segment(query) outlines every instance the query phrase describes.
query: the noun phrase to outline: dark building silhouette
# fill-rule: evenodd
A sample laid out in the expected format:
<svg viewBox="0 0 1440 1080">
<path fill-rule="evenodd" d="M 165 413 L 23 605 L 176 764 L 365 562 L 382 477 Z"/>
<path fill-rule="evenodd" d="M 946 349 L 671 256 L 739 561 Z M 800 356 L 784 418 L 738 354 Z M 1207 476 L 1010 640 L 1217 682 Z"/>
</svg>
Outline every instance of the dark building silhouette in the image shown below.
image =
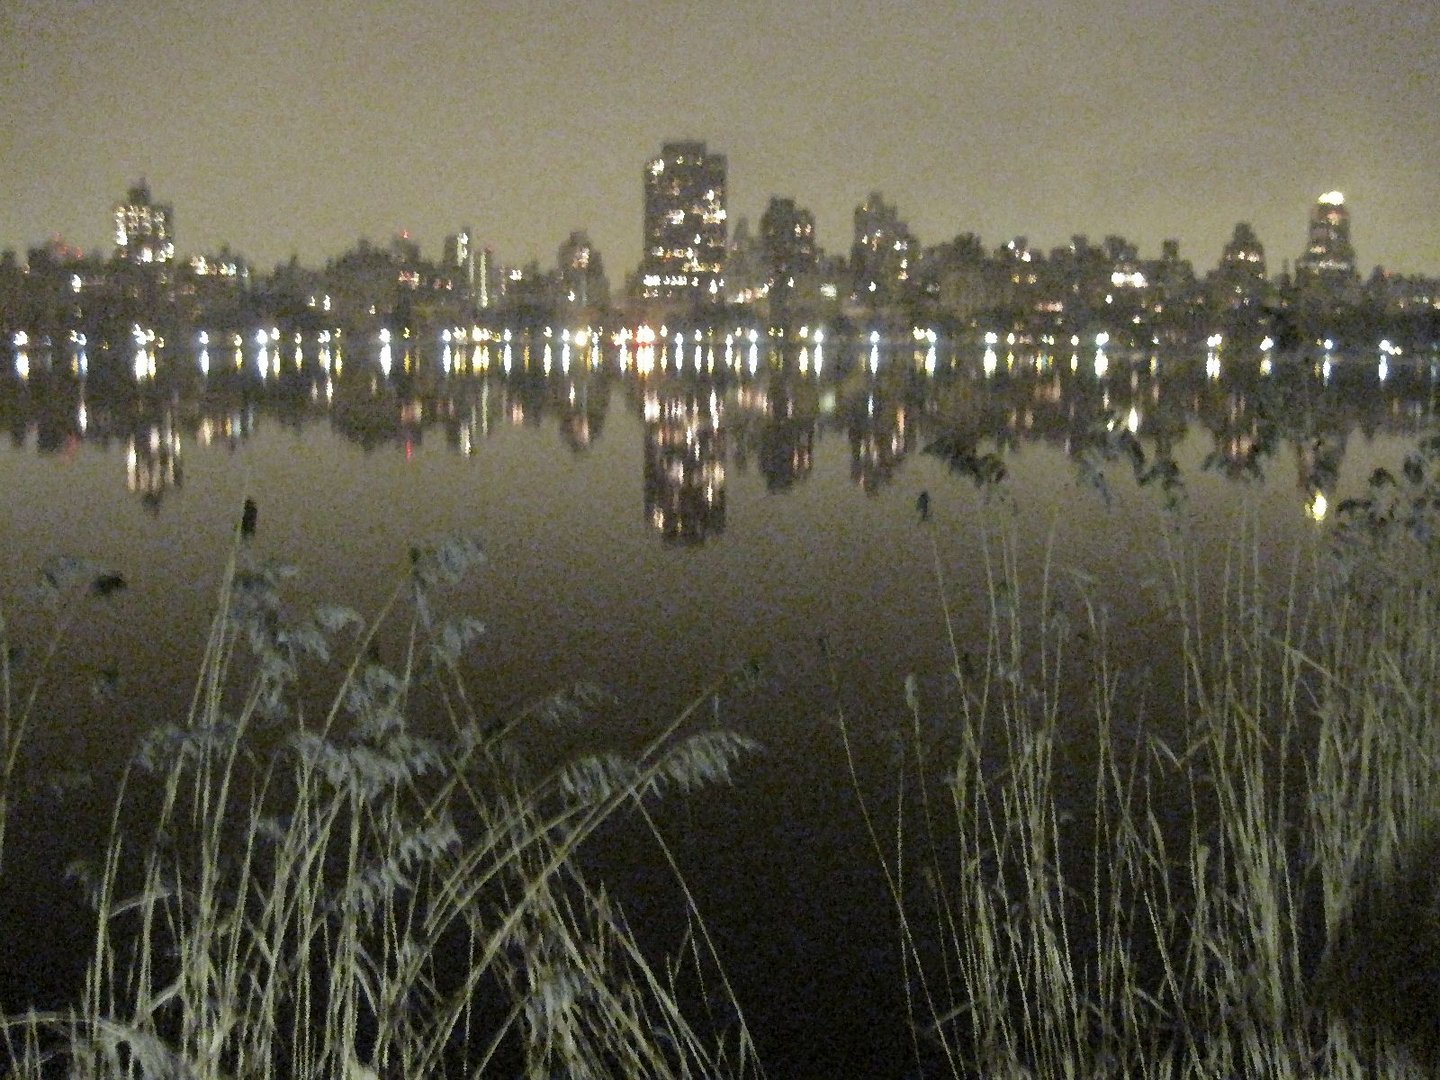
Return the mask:
<svg viewBox="0 0 1440 1080">
<path fill-rule="evenodd" d="M 557 306 L 562 310 L 581 310 L 603 307 L 609 304 L 609 287 L 601 257 L 584 231 L 571 232 L 559 249 L 557 259 L 559 293 Z"/>
<path fill-rule="evenodd" d="M 760 240 L 767 290 L 773 306 L 784 306 L 797 297 L 806 293 L 818 270 L 819 254 L 815 237 L 815 221 L 812 213 L 798 206 L 793 198 L 772 197 L 760 220 Z"/>
<path fill-rule="evenodd" d="M 877 305 L 898 300 L 911 277 L 913 259 L 918 251 L 918 246 L 907 225 L 899 218 L 896 206 L 885 202 L 880 192 L 873 192 L 854 212 L 854 230 L 851 254 L 852 290 L 862 302 Z"/>
<path fill-rule="evenodd" d="M 1219 262 L 1210 277 L 1210 293 L 1212 306 L 1221 312 L 1257 308 L 1263 303 L 1267 286 L 1266 260 L 1263 246 L 1249 224 L 1242 221 L 1235 226 L 1230 240 L 1223 249 Z"/>
</svg>

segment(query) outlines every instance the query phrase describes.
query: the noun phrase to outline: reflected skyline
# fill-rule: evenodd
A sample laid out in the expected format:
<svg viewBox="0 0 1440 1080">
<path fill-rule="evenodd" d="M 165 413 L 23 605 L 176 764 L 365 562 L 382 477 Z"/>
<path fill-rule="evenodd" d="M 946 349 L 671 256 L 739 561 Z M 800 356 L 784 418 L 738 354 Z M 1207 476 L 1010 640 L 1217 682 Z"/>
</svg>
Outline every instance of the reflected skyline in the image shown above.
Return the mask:
<svg viewBox="0 0 1440 1080">
<path fill-rule="evenodd" d="M 129 341 L 115 355 L 91 341 L 83 380 L 65 350 L 30 349 L 31 377 L 0 379 L 0 418 L 11 438 L 0 456 L 0 483 L 24 512 L 0 517 L 4 588 L 15 633 L 42 628 L 45 613 L 24 589 L 54 554 L 92 557 L 131 582 L 106 604 L 115 622 L 82 623 L 79 645 L 58 658 L 79 690 L 52 742 L 56 756 L 112 764 L 155 719 L 186 715 L 188 658 L 205 641 L 217 579 L 236 540 L 246 498 L 258 505 L 259 528 L 242 550 L 264 564 L 294 568 L 285 593 L 297 613 L 340 601 L 368 617 L 408 578 L 410 547 L 441 535 L 472 535 L 484 546 L 488 568 L 454 603 L 484 619 L 488 631 L 468 661 L 480 714 L 502 717 L 551 688 L 595 677 L 622 703 L 600 739 L 640 739 L 740 660 L 762 655 L 775 690 L 736 703 L 736 725 L 768 747 L 746 775 L 743 822 L 725 832 L 732 851 L 842 828 L 819 703 L 832 692 L 815 642 L 823 636 L 848 671 L 842 705 L 866 725 L 858 747 L 865 776 L 889 775 L 890 733 L 913 721 L 902 692 L 911 677 L 926 697 L 952 684 L 951 616 L 961 650 L 986 649 L 988 546 L 1013 534 L 1017 579 L 1031 598 L 1054 567 L 1056 609 L 1080 625 L 1082 597 L 1104 611 L 1116 656 L 1147 658 L 1166 621 L 1150 583 L 1177 521 L 1201 582 L 1218 581 L 1236 549 L 1254 551 L 1268 581 L 1290 589 L 1329 541 L 1339 507 L 1383 466 L 1403 478 L 1401 456 L 1434 426 L 1436 381 L 1428 363 L 1356 355 L 1263 364 L 1258 345 L 1183 353 L 1136 356 L 1112 347 L 1099 375 L 1096 348 L 973 347 L 931 343 L 825 341 L 818 373 L 813 344 L 683 333 L 682 342 L 609 344 L 586 356 L 543 334 L 480 342 L 475 365 L 443 371 L 443 344 L 392 343 L 387 378 L 378 347 L 317 342 L 286 343 L 280 374 L 260 375 L 259 355 L 275 356 L 268 330 L 241 343 L 241 367 L 216 361 L 234 346 L 209 342 L 210 374 L 200 372 L 200 349 L 155 343 L 156 377 L 135 381 Z M 1170 739 L 1172 673 L 1139 666 L 1121 689 L 1145 697 L 1144 722 Z M 840 889 L 817 863 L 817 905 L 869 913 L 862 888 Z M 756 945 L 761 986 L 778 970 L 799 986 L 813 968 L 810 946 L 790 973 Z M 119 673 L 103 698 L 85 691 L 97 672 Z M 379 649 L 389 663 L 406 654 L 400 630 Z M 765 871 L 746 869 L 721 878 L 766 885 Z M 841 940 L 808 911 L 796 922 Z M 948 617 L 937 595 L 936 566 L 944 567 Z"/>
<path fill-rule="evenodd" d="M 827 362 L 817 367 L 813 343 L 760 341 L 716 333 L 611 347 L 531 335 L 459 346 L 465 361 L 457 363 L 451 341 L 432 357 L 416 344 L 383 343 L 359 358 L 326 340 L 293 341 L 283 349 L 263 330 L 248 343 L 220 347 L 239 358 L 216 368 L 211 343 L 176 352 L 161 342 L 135 343 L 147 371 L 138 379 L 121 371 L 127 354 L 72 341 L 60 349 L 25 349 L 26 375 L 0 384 L 11 446 L 47 454 L 123 446 L 125 485 L 153 510 L 184 483 L 184 446 L 242 445 L 268 420 L 301 431 L 321 423 L 368 453 L 394 447 L 410 458 L 433 436 L 462 458 L 485 454 L 485 443 L 509 427 L 554 428 L 557 448 L 584 455 L 603 437 L 616 396 L 643 425 L 643 515 L 663 537 L 696 545 L 722 536 L 726 522 L 726 468 L 758 470 L 769 493 L 789 491 L 810 481 L 819 441 L 838 436 L 848 441 L 850 482 L 869 495 L 896 481 L 909 457 L 926 449 L 949 461 L 953 471 L 983 484 L 1001 480 L 1007 462 L 1036 442 L 1060 450 L 1080 474 L 1131 465 L 1137 479 L 1184 483 L 1173 460 L 1176 447 L 1194 431 L 1210 440 L 1201 467 L 1237 481 L 1258 476 L 1288 446 L 1307 505 L 1332 496 L 1351 435 L 1418 434 L 1434 418 L 1437 366 L 1400 357 L 1322 357 L 1276 364 L 1259 348 L 1174 356 L 1111 357 L 1103 347 L 1071 351 L 988 345 L 982 353 L 943 346 L 830 345 Z"/>
<path fill-rule="evenodd" d="M 642 401 L 644 428 L 644 518 L 666 541 L 697 546 L 724 533 L 726 521 L 726 466 L 728 434 L 723 417 L 725 408 L 714 387 L 706 396 L 704 387 L 687 387 L 677 381 L 667 386 L 647 388 Z"/>
</svg>

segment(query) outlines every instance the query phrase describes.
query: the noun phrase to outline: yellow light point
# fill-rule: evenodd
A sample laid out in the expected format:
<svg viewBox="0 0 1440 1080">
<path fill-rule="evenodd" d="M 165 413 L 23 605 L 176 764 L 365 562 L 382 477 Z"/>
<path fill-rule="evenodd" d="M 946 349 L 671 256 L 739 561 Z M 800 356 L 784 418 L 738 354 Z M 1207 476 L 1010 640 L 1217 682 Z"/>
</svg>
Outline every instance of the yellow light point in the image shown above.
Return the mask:
<svg viewBox="0 0 1440 1080">
<path fill-rule="evenodd" d="M 1306 508 L 1307 515 L 1314 521 L 1319 522 L 1324 520 L 1328 511 L 1328 502 L 1323 492 L 1317 490 Z"/>
<path fill-rule="evenodd" d="M 1336 206 L 1343 205 L 1345 200 L 1342 192 L 1338 191 L 1332 191 L 1321 195 L 1317 201 L 1322 204 Z"/>
</svg>

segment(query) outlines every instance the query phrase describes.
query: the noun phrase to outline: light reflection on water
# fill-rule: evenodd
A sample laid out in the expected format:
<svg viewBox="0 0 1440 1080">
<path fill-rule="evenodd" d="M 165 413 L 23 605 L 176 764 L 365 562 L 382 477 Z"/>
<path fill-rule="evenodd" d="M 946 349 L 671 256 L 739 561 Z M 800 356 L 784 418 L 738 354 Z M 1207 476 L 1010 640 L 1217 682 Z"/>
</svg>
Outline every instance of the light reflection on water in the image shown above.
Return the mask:
<svg viewBox="0 0 1440 1080">
<path fill-rule="evenodd" d="M 1393 467 L 1435 417 L 1430 372 L 1394 363 L 1381 383 L 1373 366 L 1218 373 L 1203 354 L 1166 369 L 1109 355 L 1103 365 L 947 351 L 826 346 L 792 356 L 748 341 L 660 341 L 613 349 L 522 339 L 447 351 L 455 378 L 433 378 L 402 344 L 281 352 L 266 336 L 203 379 L 163 386 L 103 385 L 103 358 L 90 348 L 91 381 L 41 380 L 33 348 L 25 385 L 3 384 L 0 408 L 10 438 L 0 453 L 0 486 L 13 510 L 0 518 L 1 582 L 14 635 L 38 628 L 38 615 L 17 596 L 46 558 L 61 551 L 98 560 L 131 581 L 63 657 L 58 678 L 88 688 L 99 670 L 120 673 L 115 698 L 72 692 L 34 744 L 39 768 L 113 763 L 147 725 L 185 708 L 221 563 L 248 494 L 261 508 L 254 551 L 297 566 L 296 605 L 335 600 L 371 612 L 402 572 L 410 545 L 457 531 L 479 535 L 490 566 L 458 602 L 490 628 L 472 663 L 478 707 L 501 713 L 575 678 L 608 685 L 622 707 L 587 739 L 633 743 L 731 664 L 761 656 L 768 681 L 755 695 L 722 703 L 722 718 L 766 745 L 732 791 L 705 794 L 703 809 L 671 808 L 679 853 L 721 934 L 736 944 L 741 993 L 770 977 L 790 984 L 799 1015 L 866 1014 L 846 993 L 891 976 L 856 973 L 890 938 L 829 720 L 836 705 L 817 640 L 841 660 L 840 700 L 855 727 L 868 783 L 883 789 L 895 733 L 907 724 L 905 677 L 941 712 L 954 689 L 939 578 L 963 649 L 979 649 L 991 598 L 995 528 L 1012 534 L 1024 609 L 1048 560 L 1063 610 L 1084 621 L 1075 570 L 1113 614 L 1112 647 L 1127 660 L 1154 656 L 1168 481 L 1194 550 L 1218 566 L 1239 530 L 1259 539 L 1272 566 L 1288 565 L 1324 537 L 1313 518 L 1361 489 L 1374 467 Z M 633 883 L 656 879 L 620 841 L 593 857 Z M 1174 673 L 1129 669 L 1125 690 L 1150 693 L 1150 717 Z M 800 969 L 834 972 L 822 986 Z M 928 492 L 928 522 L 915 508 Z"/>
<path fill-rule="evenodd" d="M 478 530 L 492 548 L 504 587 L 483 593 L 484 617 L 503 620 L 506 603 L 535 623 L 563 625 L 578 605 L 612 632 L 590 634 L 591 655 L 558 632 L 543 637 L 519 626 L 528 678 L 498 684 L 490 700 L 510 704 L 558 671 L 612 663 L 637 680 L 657 639 L 687 655 L 723 662 L 709 636 L 691 642 L 685 626 L 743 626 L 731 650 L 767 649 L 777 632 L 772 616 L 798 640 L 847 625 L 870 666 L 896 671 L 928 633 L 894 611 L 933 609 L 933 569 L 916 530 L 915 499 L 928 491 L 942 564 L 955 587 L 974 586 L 976 524 L 1008 505 L 1020 545 L 1037 561 L 1046 547 L 1114 588 L 1121 599 L 1136 560 L 1155 557 L 1163 505 L 1180 497 L 1196 544 L 1221 551 L 1238 513 L 1258 515 L 1267 544 L 1296 546 L 1314 536 L 1313 524 L 1381 465 L 1393 466 L 1434 415 L 1430 372 L 1397 364 L 1382 382 L 1370 365 L 1324 374 L 1305 367 L 1216 379 L 1212 354 L 1159 370 L 1148 361 L 1069 370 L 1043 353 L 996 365 L 988 349 L 962 367 L 951 352 L 932 377 L 934 347 L 897 349 L 875 365 L 875 345 L 835 346 L 821 376 L 798 344 L 788 354 L 771 347 L 752 377 L 747 346 L 711 375 L 685 342 L 601 350 L 591 337 L 565 369 L 544 340 L 516 339 L 511 369 L 493 366 L 488 341 L 470 351 L 481 373 L 427 378 L 425 357 L 380 370 L 389 342 L 333 371 L 330 343 L 296 347 L 275 378 L 280 352 L 265 332 L 247 348 L 247 365 L 186 384 L 148 388 L 60 378 L 0 386 L 11 446 L 0 459 L 0 479 L 20 510 L 0 524 L 7 594 L 57 550 L 87 555 L 154 582 L 154 593 L 135 592 L 136 616 L 198 635 L 206 594 L 188 588 L 184 605 L 162 584 L 167 575 L 187 583 L 211 579 L 247 493 L 264 508 L 263 548 L 298 565 L 314 596 L 360 604 L 412 543 L 446 532 Z M 777 604 L 768 592 L 804 584 L 807 598 Z M 904 590 L 903 600 L 866 592 L 882 582 Z M 507 656 L 508 639 L 495 634 L 494 655 Z"/>
</svg>

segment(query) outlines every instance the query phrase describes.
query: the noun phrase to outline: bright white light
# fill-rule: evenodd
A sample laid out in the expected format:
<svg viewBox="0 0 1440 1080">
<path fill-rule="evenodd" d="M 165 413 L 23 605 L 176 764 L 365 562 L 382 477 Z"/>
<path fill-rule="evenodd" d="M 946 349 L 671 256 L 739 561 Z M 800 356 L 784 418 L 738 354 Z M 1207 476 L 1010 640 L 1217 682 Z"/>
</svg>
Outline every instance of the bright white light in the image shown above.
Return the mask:
<svg viewBox="0 0 1440 1080">
<path fill-rule="evenodd" d="M 378 339 L 382 345 L 389 345 L 391 341 L 391 331 L 387 328 L 382 328 L 379 332 Z"/>
<path fill-rule="evenodd" d="M 1274 342 L 1272 338 L 1267 335 L 1260 344 L 1260 349 L 1264 352 L 1270 352 L 1274 347 Z"/>
<path fill-rule="evenodd" d="M 999 338 L 997 333 L 993 331 L 988 331 L 984 336 L 984 340 L 985 344 L 992 346 L 998 343 Z"/>
<path fill-rule="evenodd" d="M 873 329 L 870 334 L 870 341 L 872 345 L 878 344 L 879 340 L 879 332 Z"/>
<path fill-rule="evenodd" d="M 1345 201 L 1343 193 L 1337 190 L 1328 192 L 1321 195 L 1317 201 L 1322 204 L 1336 206 L 1343 205 Z"/>
<path fill-rule="evenodd" d="M 1326 338 L 1323 343 L 1323 347 L 1328 352 L 1333 350 L 1334 345 L 1333 339 Z"/>
<path fill-rule="evenodd" d="M 199 331 L 198 342 L 201 346 L 208 346 L 210 339 L 207 331 Z"/>
<path fill-rule="evenodd" d="M 26 348 L 29 344 L 29 334 L 25 331 L 21 330 L 15 332 L 13 336 L 13 343 L 16 348 Z"/>
<path fill-rule="evenodd" d="M 1216 333 L 1209 336 L 1206 341 L 1207 346 L 1211 349 L 1217 349 L 1223 344 L 1223 335 Z"/>
</svg>

